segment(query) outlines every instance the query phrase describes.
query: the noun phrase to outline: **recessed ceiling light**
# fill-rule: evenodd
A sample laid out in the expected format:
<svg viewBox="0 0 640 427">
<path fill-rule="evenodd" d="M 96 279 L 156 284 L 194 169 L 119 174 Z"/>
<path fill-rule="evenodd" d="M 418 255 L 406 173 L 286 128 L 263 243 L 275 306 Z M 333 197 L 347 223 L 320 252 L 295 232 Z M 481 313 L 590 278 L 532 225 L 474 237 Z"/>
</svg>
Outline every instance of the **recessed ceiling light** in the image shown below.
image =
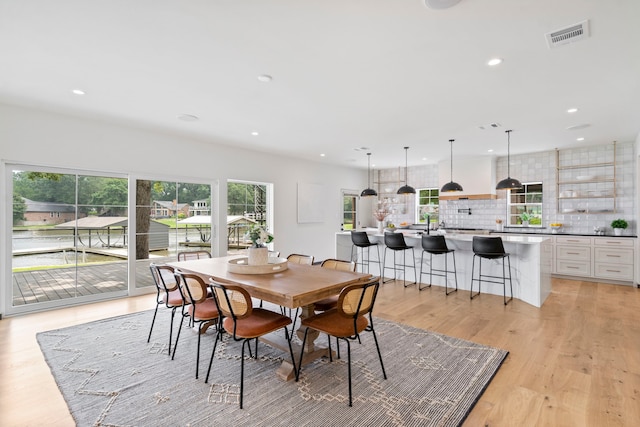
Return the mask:
<svg viewBox="0 0 640 427">
<path fill-rule="evenodd" d="M 325 157 L 325 155 L 326 154 L 322 153 L 321 152 L 320 157 Z"/>
<path fill-rule="evenodd" d="M 578 111 L 578 109 L 576 108 L 571 108 L 566 111 L 569 113 L 574 113 Z"/>
<path fill-rule="evenodd" d="M 488 149 L 489 154 L 490 153 L 494 152 L 494 149 Z"/>
<path fill-rule="evenodd" d="M 72 92 L 73 94 L 81 96 L 81 95 L 85 95 L 85 92 L 83 90 L 77 89 L 73 89 Z"/>
<path fill-rule="evenodd" d="M 265 74 L 261 75 L 260 75 L 257 77 L 258 81 L 263 82 L 265 83 L 270 82 L 273 80 L 273 77 L 269 75 Z"/>
<path fill-rule="evenodd" d="M 429 159 L 427 157 L 423 157 L 422 160 L 422 161 L 426 161 Z"/>
<path fill-rule="evenodd" d="M 188 122 L 192 122 L 200 120 L 199 119 L 197 116 L 188 114 L 180 114 L 182 115 L 178 115 L 177 118 L 182 121 Z"/>
<path fill-rule="evenodd" d="M 251 135 L 256 136 L 260 135 L 259 134 L 257 131 L 253 131 L 252 133 L 251 131 Z"/>
<path fill-rule="evenodd" d="M 580 137 L 575 140 L 579 141 L 583 141 L 586 139 L 584 137 Z"/>
<path fill-rule="evenodd" d="M 504 61 L 500 58 L 491 58 L 487 63 L 487 65 L 492 66 L 496 66 L 502 63 Z"/>
</svg>

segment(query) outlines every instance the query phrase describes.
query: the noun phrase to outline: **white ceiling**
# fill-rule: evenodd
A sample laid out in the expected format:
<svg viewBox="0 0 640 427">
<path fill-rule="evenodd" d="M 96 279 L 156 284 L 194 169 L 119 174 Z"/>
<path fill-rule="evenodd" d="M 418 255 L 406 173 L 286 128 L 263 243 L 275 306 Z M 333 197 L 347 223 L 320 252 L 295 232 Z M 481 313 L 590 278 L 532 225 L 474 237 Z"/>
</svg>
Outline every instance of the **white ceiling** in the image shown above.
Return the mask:
<svg viewBox="0 0 640 427">
<path fill-rule="evenodd" d="M 505 129 L 511 129 L 511 154 L 582 145 L 635 140 L 640 132 L 640 0 L 463 0 L 448 9 L 429 9 L 423 0 L 63 0 L 0 0 L 0 102 L 49 109 L 185 135 L 212 142 L 229 144 L 344 165 L 366 167 L 368 150 L 376 167 L 404 166 L 404 146 L 409 146 L 409 165 L 432 163 L 449 156 L 449 139 L 455 139 L 454 155 L 507 154 Z M 590 20 L 590 38 L 553 49 L 546 45 L 545 34 L 585 20 Z M 505 59 L 501 66 L 490 68 L 485 63 L 494 56 Z M 200 120 L 188 123 L 176 118 L 182 114 L 196 115 Z M 262 84 L 256 77 L 267 73 L 274 79 Z M 478 127 L 496 122 L 502 127 L 482 130 Z M 72 95 L 72 88 L 87 91 L 85 96 Z M 576 131 L 567 127 L 585 124 L 590 126 Z M 579 107 L 578 113 L 567 114 L 569 107 Z"/>
</svg>

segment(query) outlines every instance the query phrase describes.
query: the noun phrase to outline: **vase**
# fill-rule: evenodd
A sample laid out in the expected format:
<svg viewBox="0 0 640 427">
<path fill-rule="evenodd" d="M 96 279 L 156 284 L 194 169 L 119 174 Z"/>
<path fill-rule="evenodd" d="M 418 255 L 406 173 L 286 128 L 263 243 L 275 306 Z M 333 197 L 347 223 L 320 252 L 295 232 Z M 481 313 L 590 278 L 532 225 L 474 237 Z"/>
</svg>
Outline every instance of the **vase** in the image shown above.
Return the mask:
<svg viewBox="0 0 640 427">
<path fill-rule="evenodd" d="M 248 250 L 248 265 L 264 265 L 268 264 L 268 248 L 264 247 L 250 247 Z"/>
<path fill-rule="evenodd" d="M 522 226 L 524 227 L 528 227 L 529 225 L 529 221 L 522 221 Z"/>
<path fill-rule="evenodd" d="M 378 221 L 378 232 L 379 234 L 383 234 L 384 232 L 384 222 L 382 221 Z"/>
<path fill-rule="evenodd" d="M 503 232 L 503 224 L 501 223 L 497 223 L 496 226 L 496 231 L 499 232 Z"/>
<path fill-rule="evenodd" d="M 621 236 L 623 233 L 623 229 L 621 228 L 616 228 L 612 229 L 614 230 L 614 235 L 617 236 Z"/>
</svg>

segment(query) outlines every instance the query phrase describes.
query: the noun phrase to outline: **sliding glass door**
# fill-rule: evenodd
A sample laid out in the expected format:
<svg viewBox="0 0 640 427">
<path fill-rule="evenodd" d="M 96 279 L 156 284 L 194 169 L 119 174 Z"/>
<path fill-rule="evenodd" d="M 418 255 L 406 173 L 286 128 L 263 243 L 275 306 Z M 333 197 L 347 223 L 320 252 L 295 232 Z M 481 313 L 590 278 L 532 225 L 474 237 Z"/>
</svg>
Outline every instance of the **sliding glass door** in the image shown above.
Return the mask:
<svg viewBox="0 0 640 427">
<path fill-rule="evenodd" d="M 76 301 L 91 301 L 126 294 L 128 285 L 127 272 L 128 182 L 126 177 L 57 169 L 15 166 L 10 169 L 12 202 L 11 255 L 11 274 L 12 282 L 8 312 L 18 312 L 72 304 Z"/>
</svg>

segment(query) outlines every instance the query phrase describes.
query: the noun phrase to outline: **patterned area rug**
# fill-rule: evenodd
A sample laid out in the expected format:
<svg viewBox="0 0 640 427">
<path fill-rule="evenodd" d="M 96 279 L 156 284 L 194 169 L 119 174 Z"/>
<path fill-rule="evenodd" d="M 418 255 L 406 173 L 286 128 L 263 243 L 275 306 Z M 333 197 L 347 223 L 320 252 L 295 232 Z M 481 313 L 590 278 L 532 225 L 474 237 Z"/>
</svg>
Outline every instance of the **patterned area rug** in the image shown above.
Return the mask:
<svg viewBox="0 0 640 427">
<path fill-rule="evenodd" d="M 197 339 L 196 333 L 185 326 L 174 361 L 167 354 L 169 315 L 166 309 L 159 312 L 151 342 L 146 342 L 153 311 L 131 314 L 38 334 L 37 338 L 49 366 L 78 426 L 270 426 L 281 425 L 312 426 L 456 426 L 461 424 L 500 366 L 509 352 L 374 318 L 388 379 L 384 381 L 371 333 L 364 333 L 361 344 L 352 343 L 353 407 L 348 407 L 346 345 L 342 345 L 342 360 L 321 359 L 304 367 L 299 382 L 279 380 L 274 373 L 285 354 L 264 344 L 260 345 L 258 359 L 245 360 L 245 382 L 244 409 L 238 407 L 241 343 L 226 339 L 217 349 L 209 384 L 203 383 L 214 339 L 213 330 L 202 336 L 200 379 L 195 379 L 195 354 Z M 326 336 L 321 335 L 317 343 L 326 345 Z"/>
</svg>

